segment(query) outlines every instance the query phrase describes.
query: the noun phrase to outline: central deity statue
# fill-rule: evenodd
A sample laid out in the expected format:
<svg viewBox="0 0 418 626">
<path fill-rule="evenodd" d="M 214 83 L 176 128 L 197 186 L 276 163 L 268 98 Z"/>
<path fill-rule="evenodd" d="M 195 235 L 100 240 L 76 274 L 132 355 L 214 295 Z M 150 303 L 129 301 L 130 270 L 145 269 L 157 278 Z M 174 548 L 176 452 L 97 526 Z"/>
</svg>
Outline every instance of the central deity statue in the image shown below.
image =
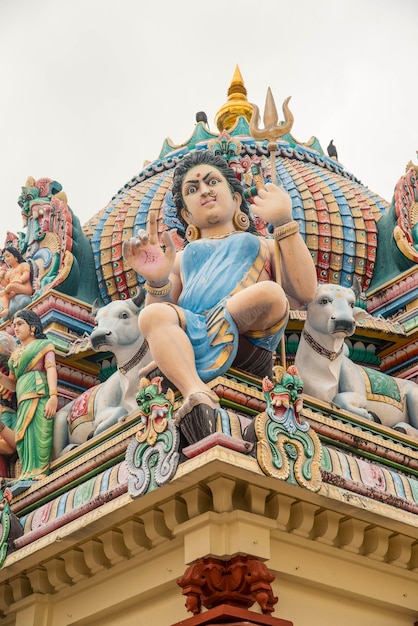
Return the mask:
<svg viewBox="0 0 418 626">
<path fill-rule="evenodd" d="M 183 395 L 184 403 L 175 418 L 188 442 L 192 443 L 215 431 L 219 399 L 206 383 L 225 372 L 235 362 L 241 339 L 250 350 L 271 360 L 288 320 L 289 298 L 293 308 L 306 304 L 314 298 L 316 289 L 316 270 L 309 251 L 300 235 L 297 222 L 292 219 L 292 201 L 282 188 L 270 183 L 259 189 L 253 201 L 253 213 L 273 227 L 273 238 L 266 238 L 257 234 L 241 184 L 223 158 L 203 149 L 186 156 L 176 167 L 173 182 L 173 195 L 178 218 L 185 224 L 188 244 L 178 253 L 169 233 L 164 232 L 158 242 L 156 216 L 150 213 L 148 231 L 141 230 L 137 237 L 124 242 L 123 253 L 126 262 L 145 279 L 146 305 L 139 317 L 139 326 L 149 345 L 154 362 L 147 370 L 157 367 Z"/>
</svg>

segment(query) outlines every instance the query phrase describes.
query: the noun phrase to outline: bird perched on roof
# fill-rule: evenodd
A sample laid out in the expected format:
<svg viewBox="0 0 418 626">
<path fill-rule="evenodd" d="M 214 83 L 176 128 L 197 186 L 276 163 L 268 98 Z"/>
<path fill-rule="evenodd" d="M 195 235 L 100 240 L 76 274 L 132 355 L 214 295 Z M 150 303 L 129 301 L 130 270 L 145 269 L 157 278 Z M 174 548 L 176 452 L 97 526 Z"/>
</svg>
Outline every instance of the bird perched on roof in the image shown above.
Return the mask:
<svg viewBox="0 0 418 626">
<path fill-rule="evenodd" d="M 334 144 L 333 145 L 333 140 L 331 140 L 327 148 L 328 155 L 332 158 L 335 158 L 338 162 L 338 157 L 337 150 Z"/>
<path fill-rule="evenodd" d="M 208 121 L 206 113 L 204 111 L 200 111 L 196 113 L 196 122 L 202 122 L 206 124 L 207 126 L 208 122 Z"/>
</svg>

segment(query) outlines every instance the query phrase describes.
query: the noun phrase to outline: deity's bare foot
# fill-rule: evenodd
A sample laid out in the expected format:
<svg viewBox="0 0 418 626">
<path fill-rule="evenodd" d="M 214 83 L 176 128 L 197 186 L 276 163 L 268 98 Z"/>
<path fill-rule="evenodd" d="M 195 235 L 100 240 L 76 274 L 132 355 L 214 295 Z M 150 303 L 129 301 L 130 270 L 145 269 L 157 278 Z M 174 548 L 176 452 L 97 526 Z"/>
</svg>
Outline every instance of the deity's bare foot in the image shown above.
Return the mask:
<svg viewBox="0 0 418 626">
<path fill-rule="evenodd" d="M 36 480 L 36 481 L 45 479 L 46 477 L 47 479 L 47 475 L 46 473 L 42 473 L 35 476 L 32 476 L 32 480 Z"/>
<path fill-rule="evenodd" d="M 216 413 L 219 407 L 219 398 L 214 392 L 208 389 L 208 391 L 201 391 L 190 394 L 175 415 L 175 421 L 189 444 L 195 443 L 208 436 L 216 431 Z"/>
<path fill-rule="evenodd" d="M 192 410 L 192 409 L 200 404 L 206 404 L 212 408 L 219 408 L 219 399 L 215 392 L 214 392 L 209 389 L 206 391 L 201 391 L 195 392 L 186 397 L 181 407 L 176 411 L 175 418 L 177 424 L 182 420 L 184 416 Z"/>
</svg>

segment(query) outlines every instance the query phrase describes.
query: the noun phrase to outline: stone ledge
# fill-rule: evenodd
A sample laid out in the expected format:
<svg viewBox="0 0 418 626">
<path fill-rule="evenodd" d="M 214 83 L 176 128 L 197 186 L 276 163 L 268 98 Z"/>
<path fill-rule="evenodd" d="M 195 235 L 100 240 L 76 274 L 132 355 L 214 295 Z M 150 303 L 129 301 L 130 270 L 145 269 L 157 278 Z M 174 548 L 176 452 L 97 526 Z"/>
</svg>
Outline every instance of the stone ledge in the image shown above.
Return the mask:
<svg viewBox="0 0 418 626">
<path fill-rule="evenodd" d="M 259 549 L 255 543 L 254 553 L 260 549 L 262 558 L 268 557 L 269 543 L 274 534 L 297 536 L 315 546 L 323 546 L 339 559 L 354 558 L 365 565 L 378 562 L 390 573 L 402 571 L 404 576 L 415 576 L 418 569 L 418 531 L 415 515 L 344 491 L 334 486 L 324 485 L 318 494 L 262 474 L 255 460 L 222 448 L 217 447 L 183 464 L 179 473 L 168 485 L 135 500 L 124 494 L 41 538 L 7 557 L 4 568 L 0 572 L 0 610 L 6 615 L 12 604 L 35 593 L 55 594 L 85 579 L 90 579 L 140 554 L 147 555 L 145 561 L 161 550 L 169 550 L 171 544 L 181 542 L 186 551 L 184 536 L 189 525 L 199 527 L 202 539 L 188 557 L 215 555 L 223 558 L 228 550 L 249 552 L 248 536 L 241 530 L 245 527 L 259 528 L 262 535 Z"/>
</svg>

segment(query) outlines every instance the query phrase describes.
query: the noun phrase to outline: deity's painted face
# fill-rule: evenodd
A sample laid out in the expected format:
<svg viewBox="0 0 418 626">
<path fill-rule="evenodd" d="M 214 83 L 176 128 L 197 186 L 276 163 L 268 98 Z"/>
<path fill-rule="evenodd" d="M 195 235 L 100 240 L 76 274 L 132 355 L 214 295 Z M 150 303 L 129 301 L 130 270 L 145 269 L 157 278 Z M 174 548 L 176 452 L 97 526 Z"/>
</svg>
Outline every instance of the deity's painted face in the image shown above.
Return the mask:
<svg viewBox="0 0 418 626">
<path fill-rule="evenodd" d="M 9 267 L 13 267 L 18 264 L 18 260 L 17 259 L 10 251 L 6 250 L 5 250 L 2 255 L 4 260 Z"/>
<path fill-rule="evenodd" d="M 15 334 L 18 340 L 23 343 L 30 338 L 34 338 L 33 337 L 30 325 L 26 321 L 19 317 L 15 317 L 13 322 L 13 326 Z"/>
<path fill-rule="evenodd" d="M 203 164 L 191 168 L 186 174 L 182 183 L 182 193 L 184 204 L 182 215 L 187 223 L 195 225 L 201 232 L 203 237 L 215 232 L 221 232 L 234 229 L 232 220 L 235 212 L 240 209 L 241 199 L 240 193 L 232 192 L 226 179 L 214 165 Z"/>
</svg>

